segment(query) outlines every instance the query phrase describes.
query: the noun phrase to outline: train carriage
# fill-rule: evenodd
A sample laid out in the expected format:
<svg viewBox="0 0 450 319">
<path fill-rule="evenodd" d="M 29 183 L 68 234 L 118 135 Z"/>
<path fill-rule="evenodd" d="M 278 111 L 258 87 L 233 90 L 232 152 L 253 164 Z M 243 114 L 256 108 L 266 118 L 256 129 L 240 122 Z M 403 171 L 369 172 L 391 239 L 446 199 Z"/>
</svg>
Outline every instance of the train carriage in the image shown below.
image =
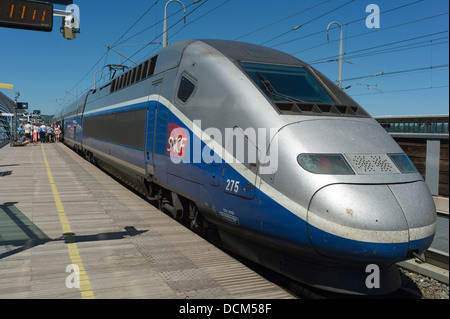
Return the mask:
<svg viewBox="0 0 450 319">
<path fill-rule="evenodd" d="M 436 226 L 436 214 L 433 200 L 423 180 L 402 150 L 377 122 L 358 104 L 318 71 L 296 58 L 276 50 L 246 43 L 221 40 L 186 40 L 167 46 L 156 55 L 117 77 L 101 88 L 89 92 L 63 113 L 66 143 L 157 202 L 160 208 L 175 218 L 187 221 L 193 229 L 200 232 L 217 231 L 224 246 L 232 251 L 302 282 L 329 290 L 362 294 L 378 294 L 390 292 L 399 287 L 400 282 L 395 263 L 422 253 L 431 244 Z M 380 287 L 375 289 L 366 285 L 367 265 L 379 266 L 381 279 Z"/>
</svg>

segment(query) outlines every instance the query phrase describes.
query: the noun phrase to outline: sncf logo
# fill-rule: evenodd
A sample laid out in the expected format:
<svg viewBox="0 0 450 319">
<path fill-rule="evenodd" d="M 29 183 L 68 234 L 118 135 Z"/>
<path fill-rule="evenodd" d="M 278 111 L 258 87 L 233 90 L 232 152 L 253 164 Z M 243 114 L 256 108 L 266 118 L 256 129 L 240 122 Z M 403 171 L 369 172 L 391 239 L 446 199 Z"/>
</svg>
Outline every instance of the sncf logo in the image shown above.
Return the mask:
<svg viewBox="0 0 450 319">
<path fill-rule="evenodd" d="M 173 123 L 169 123 L 168 128 L 168 137 L 166 147 L 166 154 L 171 156 L 180 158 L 184 158 L 186 146 L 188 142 L 188 136 L 184 129 Z"/>
</svg>

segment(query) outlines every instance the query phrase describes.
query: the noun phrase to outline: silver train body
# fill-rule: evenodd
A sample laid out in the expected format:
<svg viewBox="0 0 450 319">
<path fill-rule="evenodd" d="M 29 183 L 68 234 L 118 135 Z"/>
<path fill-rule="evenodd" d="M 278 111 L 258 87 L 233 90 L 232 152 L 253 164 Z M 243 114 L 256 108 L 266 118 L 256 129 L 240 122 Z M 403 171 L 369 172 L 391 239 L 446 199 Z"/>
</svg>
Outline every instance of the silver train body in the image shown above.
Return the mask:
<svg viewBox="0 0 450 319">
<path fill-rule="evenodd" d="M 400 279 L 395 263 L 423 253 L 431 244 L 436 228 L 435 206 L 426 184 L 400 147 L 365 110 L 318 71 L 298 59 L 279 51 L 245 43 L 216 40 L 186 40 L 168 46 L 140 65 L 114 79 L 102 88 L 90 92 L 63 110 L 59 117 L 63 124 L 64 142 L 159 203 L 160 207 L 175 218 L 187 220 L 193 229 L 201 231 L 217 229 L 224 246 L 234 252 L 304 283 L 329 290 L 359 294 L 381 294 L 393 291 L 399 287 Z"/>
</svg>

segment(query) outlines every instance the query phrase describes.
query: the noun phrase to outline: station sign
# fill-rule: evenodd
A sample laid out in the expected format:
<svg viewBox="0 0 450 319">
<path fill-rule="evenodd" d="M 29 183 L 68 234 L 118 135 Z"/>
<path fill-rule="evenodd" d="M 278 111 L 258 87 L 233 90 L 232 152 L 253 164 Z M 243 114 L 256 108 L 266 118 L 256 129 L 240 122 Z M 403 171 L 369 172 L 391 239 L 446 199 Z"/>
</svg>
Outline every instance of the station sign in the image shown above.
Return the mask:
<svg viewBox="0 0 450 319">
<path fill-rule="evenodd" d="M 28 102 L 17 102 L 17 109 L 28 109 Z"/>
<path fill-rule="evenodd" d="M 0 83 L 0 88 L 9 89 L 13 90 L 12 89 L 14 88 L 13 84 Z"/>
<path fill-rule="evenodd" d="M 53 4 L 45 2 L 18 0 L 2 0 L 0 6 L 0 27 L 16 28 L 51 32 L 53 25 Z M 64 3 L 68 1 L 60 1 Z"/>
</svg>

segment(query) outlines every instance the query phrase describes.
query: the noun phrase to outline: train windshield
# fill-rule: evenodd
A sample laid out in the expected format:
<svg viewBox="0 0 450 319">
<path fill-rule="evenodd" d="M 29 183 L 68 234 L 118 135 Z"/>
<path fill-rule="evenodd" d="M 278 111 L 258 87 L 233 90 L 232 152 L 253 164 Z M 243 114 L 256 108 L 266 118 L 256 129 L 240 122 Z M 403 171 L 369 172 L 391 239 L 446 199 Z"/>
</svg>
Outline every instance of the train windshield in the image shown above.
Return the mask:
<svg viewBox="0 0 450 319">
<path fill-rule="evenodd" d="M 333 104 L 334 102 L 323 88 L 305 67 L 297 66 L 274 65 L 249 62 L 240 62 L 243 68 L 250 77 L 272 101 L 277 102 L 282 101 L 316 103 L 322 103 Z"/>
</svg>

